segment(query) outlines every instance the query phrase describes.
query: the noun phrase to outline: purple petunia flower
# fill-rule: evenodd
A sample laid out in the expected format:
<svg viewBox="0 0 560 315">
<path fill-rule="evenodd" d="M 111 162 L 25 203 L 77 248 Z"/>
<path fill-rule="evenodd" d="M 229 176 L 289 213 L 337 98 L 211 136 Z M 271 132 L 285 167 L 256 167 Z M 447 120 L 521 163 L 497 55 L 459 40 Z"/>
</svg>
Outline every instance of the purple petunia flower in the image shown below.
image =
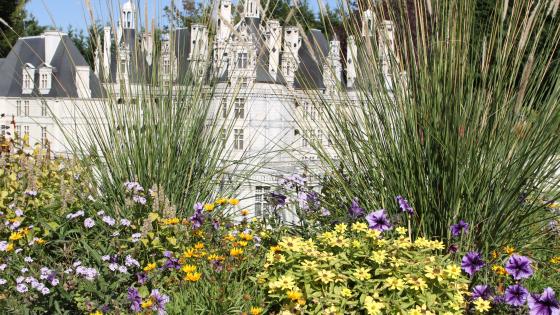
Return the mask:
<svg viewBox="0 0 560 315">
<path fill-rule="evenodd" d="M 284 195 L 278 192 L 271 192 L 268 197 L 268 202 L 276 208 L 279 208 L 285 206 L 287 202 L 287 196 Z"/>
<path fill-rule="evenodd" d="M 158 311 L 158 314 L 161 315 L 166 314 L 165 309 L 165 305 L 169 302 L 169 298 L 167 295 L 161 294 L 160 294 L 158 289 L 153 289 L 150 295 L 154 302 L 152 309 Z"/>
<path fill-rule="evenodd" d="M 461 235 L 462 233 L 467 232 L 468 228 L 469 228 L 469 224 L 462 220 L 460 220 L 459 223 L 451 225 L 450 229 L 453 236 L 453 237 L 457 237 Z"/>
<path fill-rule="evenodd" d="M 128 289 L 128 295 L 127 297 L 131 304 L 131 310 L 135 312 L 139 312 L 142 310 L 141 305 L 141 298 L 137 289 L 132 287 Z"/>
<path fill-rule="evenodd" d="M 478 285 L 474 287 L 474 288 L 471 296 L 472 300 L 476 300 L 477 298 L 481 298 L 485 300 L 491 299 L 492 293 L 489 286 L 487 285 Z"/>
<path fill-rule="evenodd" d="M 541 294 L 530 294 L 527 299 L 528 303 L 529 311 L 530 315 L 560 315 L 560 304 L 556 299 L 554 290 L 549 287 L 544 289 L 544 292 Z"/>
<path fill-rule="evenodd" d="M 509 259 L 506 264 L 505 268 L 508 274 L 512 275 L 515 280 L 518 280 L 531 277 L 533 271 L 531 265 L 531 260 L 524 256 L 513 254 Z"/>
<path fill-rule="evenodd" d="M 451 244 L 448 248 L 448 252 L 452 254 L 455 254 L 458 250 L 459 249 L 457 244 Z"/>
<path fill-rule="evenodd" d="M 368 214 L 366 217 L 370 229 L 374 229 L 382 232 L 388 230 L 392 228 L 391 224 L 388 219 L 388 218 L 384 209 L 379 210 Z"/>
<path fill-rule="evenodd" d="M 403 212 L 410 214 L 408 215 L 412 215 L 414 214 L 414 210 L 410 205 L 406 199 L 399 195 L 395 197 L 396 200 L 399 205 L 399 206 Z"/>
<path fill-rule="evenodd" d="M 212 223 L 213 228 L 216 230 L 218 230 L 220 227 L 220 222 L 217 220 L 213 220 Z"/>
<path fill-rule="evenodd" d="M 462 262 L 461 266 L 463 271 L 464 271 L 471 276 L 473 276 L 475 272 L 479 271 L 485 265 L 484 261 L 483 261 L 480 253 L 473 251 L 474 252 L 469 252 L 462 258 Z"/>
<path fill-rule="evenodd" d="M 189 219 L 189 220 L 193 225 L 194 228 L 197 229 L 201 227 L 204 222 L 203 206 L 202 203 L 196 203 L 194 206 L 194 210 L 195 210 L 194 214 Z"/>
<path fill-rule="evenodd" d="M 514 284 L 506 288 L 505 293 L 505 303 L 506 303 L 513 306 L 521 306 L 525 304 L 528 296 L 529 294 L 528 290 L 522 286 L 518 284 Z"/>
<path fill-rule="evenodd" d="M 147 282 L 148 278 L 148 276 L 146 272 L 139 272 L 135 275 L 137 275 L 137 280 L 139 284 L 145 284 Z"/>
<path fill-rule="evenodd" d="M 364 209 L 359 206 L 358 199 L 356 198 L 354 198 L 349 209 L 349 213 L 352 218 L 356 218 L 361 216 L 365 213 Z"/>
</svg>

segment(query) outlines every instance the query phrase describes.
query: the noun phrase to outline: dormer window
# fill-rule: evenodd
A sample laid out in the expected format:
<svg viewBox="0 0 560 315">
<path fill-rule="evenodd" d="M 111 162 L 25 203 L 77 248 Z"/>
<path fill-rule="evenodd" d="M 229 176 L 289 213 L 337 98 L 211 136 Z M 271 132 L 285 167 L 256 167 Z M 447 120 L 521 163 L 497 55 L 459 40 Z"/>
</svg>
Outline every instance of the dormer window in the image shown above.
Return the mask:
<svg viewBox="0 0 560 315">
<path fill-rule="evenodd" d="M 237 68 L 242 69 L 246 69 L 248 66 L 248 53 L 246 52 L 239 52 L 237 55 Z"/>
<path fill-rule="evenodd" d="M 45 64 L 39 70 L 39 93 L 42 94 L 49 94 L 51 90 L 52 86 L 52 77 L 53 69 L 51 65 Z"/>
<path fill-rule="evenodd" d="M 35 68 L 32 64 L 28 63 L 24 65 L 22 72 L 22 94 L 30 94 L 33 92 L 34 86 Z"/>
</svg>

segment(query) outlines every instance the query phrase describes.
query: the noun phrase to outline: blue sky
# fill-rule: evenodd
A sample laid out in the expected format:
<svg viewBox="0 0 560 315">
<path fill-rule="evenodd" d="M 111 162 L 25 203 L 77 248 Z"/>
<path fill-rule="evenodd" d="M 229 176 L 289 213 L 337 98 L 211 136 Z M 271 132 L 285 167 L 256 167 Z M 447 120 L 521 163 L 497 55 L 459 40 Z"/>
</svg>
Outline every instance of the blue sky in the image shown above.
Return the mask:
<svg viewBox="0 0 560 315">
<path fill-rule="evenodd" d="M 70 25 L 75 28 L 84 29 L 91 24 L 91 20 L 85 6 L 86 0 L 30 0 L 26 7 L 28 11 L 36 17 L 40 24 L 54 26 L 63 30 L 67 30 Z M 124 3 L 127 0 L 89 0 L 93 8 L 96 19 L 105 22 L 109 21 L 109 12 L 114 12 L 113 17 L 118 10 L 120 4 Z M 162 7 L 170 4 L 171 0 L 148 0 L 149 19 L 156 18 L 161 18 Z M 318 1 L 324 1 L 322 0 L 309 0 L 309 4 L 316 9 Z M 135 0 L 143 7 L 146 0 Z M 181 5 L 181 0 L 174 0 L 176 5 Z M 327 2 L 334 3 L 335 0 L 327 0 Z M 142 20 L 144 16 L 142 12 Z"/>
</svg>

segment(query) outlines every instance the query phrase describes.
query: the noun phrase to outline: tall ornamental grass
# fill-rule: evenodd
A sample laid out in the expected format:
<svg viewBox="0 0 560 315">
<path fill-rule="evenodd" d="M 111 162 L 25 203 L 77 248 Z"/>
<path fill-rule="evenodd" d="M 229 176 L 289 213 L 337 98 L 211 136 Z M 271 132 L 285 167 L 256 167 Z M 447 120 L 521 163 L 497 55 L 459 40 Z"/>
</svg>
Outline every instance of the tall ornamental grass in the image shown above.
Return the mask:
<svg viewBox="0 0 560 315">
<path fill-rule="evenodd" d="M 171 62 L 169 77 L 178 77 L 174 84 L 166 84 L 162 78 L 163 66 L 161 59 L 161 35 L 167 31 L 171 40 L 170 51 L 175 51 L 175 45 L 181 45 L 180 51 L 185 51 L 186 43 L 175 40 L 173 34 L 176 29 L 171 19 L 165 26 L 151 24 L 151 34 L 153 42 L 152 71 L 147 71 L 139 58 L 132 56 L 128 65 L 128 76 L 118 74 L 113 85 L 102 84 L 106 96 L 101 100 L 92 100 L 90 106 L 80 107 L 76 126 L 66 126 L 65 135 L 71 145 L 72 152 L 88 165 L 98 181 L 102 193 L 110 203 L 122 204 L 124 200 L 124 181 L 137 181 L 145 188 L 160 187 L 180 211 L 191 212 L 194 204 L 199 201 L 208 200 L 218 194 L 231 195 L 243 177 L 236 171 L 238 162 L 244 157 L 235 160 L 229 159 L 230 148 L 222 141 L 231 133 L 233 122 L 221 121 L 217 119 L 222 109 L 212 110 L 211 103 L 214 94 L 213 79 L 207 73 L 210 69 L 211 54 L 206 61 L 191 61 L 187 69 L 180 64 L 186 63 L 186 55 L 177 56 L 177 69 Z M 108 15 L 112 33 L 113 54 L 117 54 L 117 23 L 118 15 Z M 103 39 L 102 28 L 92 26 L 91 41 L 100 44 Z M 149 24 L 142 20 L 143 11 L 140 7 L 137 22 L 137 36 L 142 36 L 140 24 L 149 30 Z M 198 23 L 210 28 L 211 22 L 207 14 L 199 17 Z M 109 12 L 119 12 L 109 0 L 106 4 Z M 135 51 L 143 51 L 142 44 L 134 40 Z M 92 21 L 95 13 L 89 7 Z M 212 39 L 211 34 L 208 40 L 211 47 Z"/>
<path fill-rule="evenodd" d="M 543 239 L 548 237 L 545 226 L 552 215 L 540 198 L 546 193 L 550 199 L 557 198 L 549 192 L 558 187 L 560 112 L 560 87 L 558 43 L 560 39 L 560 17 L 557 13 L 558 1 L 497 1 L 490 18 L 480 18 L 479 1 L 423 0 L 358 2 L 358 10 L 348 1 L 342 0 L 338 5 L 346 14 L 342 16 L 345 32 L 356 37 L 357 51 L 345 55 L 357 63 L 357 83 L 351 92 L 342 83 L 332 92 L 318 95 L 311 93 L 321 119 L 299 121 L 303 128 L 318 124 L 332 141 L 311 141 L 326 174 L 324 192 L 332 204 L 349 208 L 351 199 L 358 198 L 360 204 L 369 210 L 385 208 L 394 214 L 399 210 L 394 196 L 403 195 L 414 207 L 413 223 L 414 233 L 450 238 L 450 225 L 462 219 L 471 225 L 473 247 L 493 248 L 507 244 L 543 246 Z M 361 12 L 369 7 L 373 13 L 372 37 L 363 35 Z M 390 38 L 384 35 L 383 20 L 393 20 L 395 30 L 394 49 L 383 49 L 391 46 Z"/>
</svg>

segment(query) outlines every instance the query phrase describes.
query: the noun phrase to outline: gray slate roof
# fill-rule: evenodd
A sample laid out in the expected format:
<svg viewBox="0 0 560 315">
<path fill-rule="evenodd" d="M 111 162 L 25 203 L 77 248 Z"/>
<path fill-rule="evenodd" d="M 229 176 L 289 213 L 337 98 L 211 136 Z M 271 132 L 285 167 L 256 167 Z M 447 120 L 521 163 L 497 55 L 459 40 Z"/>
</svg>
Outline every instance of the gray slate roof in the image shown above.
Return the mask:
<svg viewBox="0 0 560 315">
<path fill-rule="evenodd" d="M 49 94 L 39 94 L 37 89 L 39 81 L 39 75 L 38 71 L 35 72 L 35 90 L 30 94 L 22 94 L 22 71 L 23 67 L 26 63 L 30 63 L 37 69 L 44 63 L 45 57 L 45 39 L 41 36 L 27 37 L 19 38 L 8 55 L 0 64 L 0 96 L 11 97 L 77 97 L 77 90 L 75 82 L 75 70 L 74 66 L 89 66 L 70 38 L 66 35 L 62 35 L 61 40 L 55 52 L 50 64 L 54 69 L 52 81 L 52 87 Z M 102 89 L 98 80 L 93 71 L 90 71 L 90 84 L 91 94 L 93 98 L 97 98 L 102 97 Z"/>
</svg>

